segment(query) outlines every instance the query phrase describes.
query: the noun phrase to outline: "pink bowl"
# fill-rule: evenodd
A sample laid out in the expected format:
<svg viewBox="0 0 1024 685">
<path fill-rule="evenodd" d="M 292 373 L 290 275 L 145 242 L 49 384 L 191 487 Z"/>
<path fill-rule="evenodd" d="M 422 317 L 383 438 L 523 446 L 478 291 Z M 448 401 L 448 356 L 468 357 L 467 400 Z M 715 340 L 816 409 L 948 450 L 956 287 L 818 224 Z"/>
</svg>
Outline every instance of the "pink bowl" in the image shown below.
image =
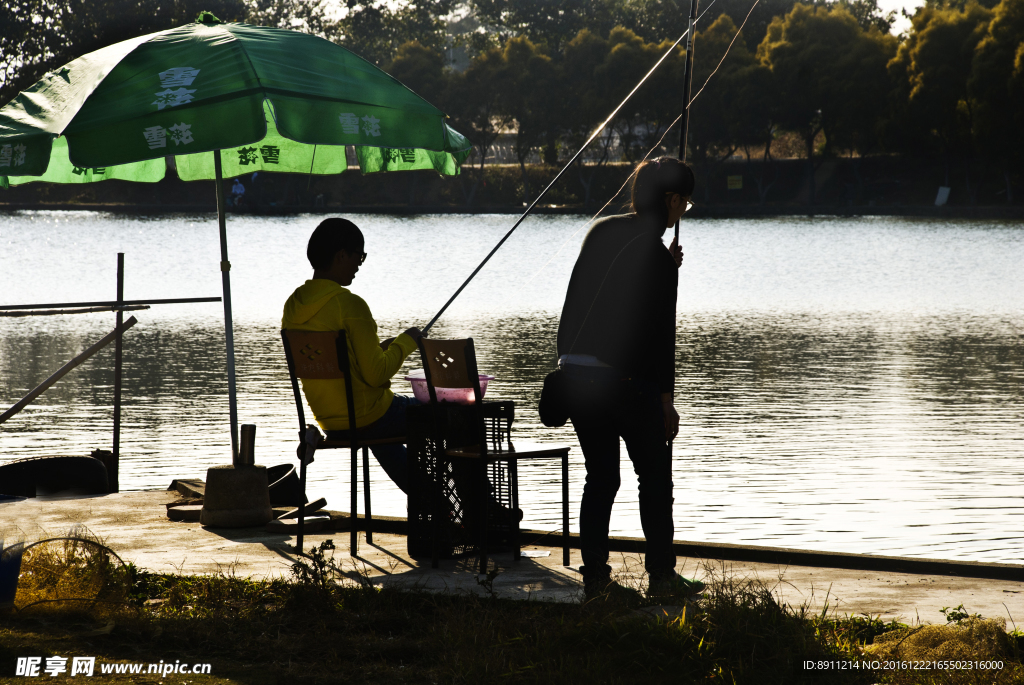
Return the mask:
<svg viewBox="0 0 1024 685">
<path fill-rule="evenodd" d="M 449 402 L 461 404 L 472 404 L 474 400 L 474 392 L 472 388 L 449 388 L 435 387 L 438 402 Z M 430 401 L 429 392 L 423 370 L 417 370 L 404 377 L 411 384 L 414 396 L 420 403 L 426 403 Z M 495 375 L 478 374 L 481 391 L 481 398 L 485 395 L 489 380 L 495 380 Z"/>
</svg>

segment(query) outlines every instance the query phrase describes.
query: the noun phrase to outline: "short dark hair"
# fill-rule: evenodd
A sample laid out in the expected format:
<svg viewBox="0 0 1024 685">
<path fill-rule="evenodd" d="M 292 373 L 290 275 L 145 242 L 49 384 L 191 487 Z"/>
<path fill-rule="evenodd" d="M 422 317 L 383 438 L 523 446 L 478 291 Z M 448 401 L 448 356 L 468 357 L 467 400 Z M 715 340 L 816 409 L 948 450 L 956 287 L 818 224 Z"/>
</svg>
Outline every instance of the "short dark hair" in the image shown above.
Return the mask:
<svg viewBox="0 0 1024 685">
<path fill-rule="evenodd" d="M 351 254 L 358 254 L 364 252 L 364 238 L 359 228 L 352 222 L 346 219 L 335 217 L 331 217 L 321 222 L 314 231 L 309 240 L 307 248 L 307 258 L 314 269 L 329 269 L 337 252 L 344 250 Z"/>
<path fill-rule="evenodd" d="M 667 193 L 674 192 L 688 198 L 692 196 L 695 184 L 695 177 L 691 168 L 683 162 L 673 157 L 663 157 L 644 162 L 636 170 L 631 192 L 631 208 L 634 213 L 651 213 L 667 216 L 667 209 L 664 203 L 664 198 Z"/>
</svg>

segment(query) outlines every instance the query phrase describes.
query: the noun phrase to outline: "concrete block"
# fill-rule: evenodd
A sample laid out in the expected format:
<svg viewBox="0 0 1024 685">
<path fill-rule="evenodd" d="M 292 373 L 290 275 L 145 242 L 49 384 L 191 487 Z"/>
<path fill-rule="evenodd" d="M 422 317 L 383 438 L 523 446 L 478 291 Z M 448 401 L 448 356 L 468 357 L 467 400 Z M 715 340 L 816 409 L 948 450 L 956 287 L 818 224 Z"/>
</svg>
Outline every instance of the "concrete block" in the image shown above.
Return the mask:
<svg viewBox="0 0 1024 685">
<path fill-rule="evenodd" d="M 203 508 L 200 517 L 200 523 L 205 526 L 235 528 L 263 526 L 273 518 L 272 509 L 270 505 L 266 467 L 258 465 L 237 467 L 232 465 L 211 467 L 208 471 L 207 475 Z"/>
</svg>

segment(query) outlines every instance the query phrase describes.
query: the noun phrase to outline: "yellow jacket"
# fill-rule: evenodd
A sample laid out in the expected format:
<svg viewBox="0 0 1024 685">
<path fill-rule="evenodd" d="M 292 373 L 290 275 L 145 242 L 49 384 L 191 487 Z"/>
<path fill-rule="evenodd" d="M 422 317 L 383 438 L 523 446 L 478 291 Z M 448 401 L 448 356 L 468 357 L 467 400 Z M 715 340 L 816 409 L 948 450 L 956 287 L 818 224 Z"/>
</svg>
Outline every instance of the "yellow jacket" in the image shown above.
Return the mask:
<svg viewBox="0 0 1024 685">
<path fill-rule="evenodd" d="M 385 414 L 395 396 L 390 389 L 390 380 L 417 345 L 409 335 L 400 334 L 385 352 L 381 349 L 376 324 L 365 301 L 333 281 L 325 279 L 308 280 L 293 293 L 285 303 L 282 324 L 285 329 L 324 331 L 345 330 L 352 374 L 353 393 L 357 428 L 369 425 Z M 350 427 L 343 380 L 310 380 L 302 380 L 302 389 L 319 425 L 325 430 L 346 430 Z"/>
</svg>

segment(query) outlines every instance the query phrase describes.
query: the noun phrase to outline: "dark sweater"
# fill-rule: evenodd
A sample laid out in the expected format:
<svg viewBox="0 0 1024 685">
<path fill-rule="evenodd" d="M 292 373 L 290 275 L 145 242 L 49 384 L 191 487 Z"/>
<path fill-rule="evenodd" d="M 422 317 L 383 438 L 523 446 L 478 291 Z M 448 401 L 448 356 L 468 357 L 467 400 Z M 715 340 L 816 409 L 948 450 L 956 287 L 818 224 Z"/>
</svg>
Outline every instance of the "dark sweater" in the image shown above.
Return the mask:
<svg viewBox="0 0 1024 685">
<path fill-rule="evenodd" d="M 608 217 L 595 223 L 586 236 L 572 274 L 561 316 L 557 342 L 558 354 L 591 354 L 627 376 L 654 381 L 661 393 L 673 392 L 674 385 L 676 292 L 678 283 L 678 272 L 674 259 L 661 241 L 663 230 L 659 231 L 650 220 L 632 215 Z"/>
</svg>

